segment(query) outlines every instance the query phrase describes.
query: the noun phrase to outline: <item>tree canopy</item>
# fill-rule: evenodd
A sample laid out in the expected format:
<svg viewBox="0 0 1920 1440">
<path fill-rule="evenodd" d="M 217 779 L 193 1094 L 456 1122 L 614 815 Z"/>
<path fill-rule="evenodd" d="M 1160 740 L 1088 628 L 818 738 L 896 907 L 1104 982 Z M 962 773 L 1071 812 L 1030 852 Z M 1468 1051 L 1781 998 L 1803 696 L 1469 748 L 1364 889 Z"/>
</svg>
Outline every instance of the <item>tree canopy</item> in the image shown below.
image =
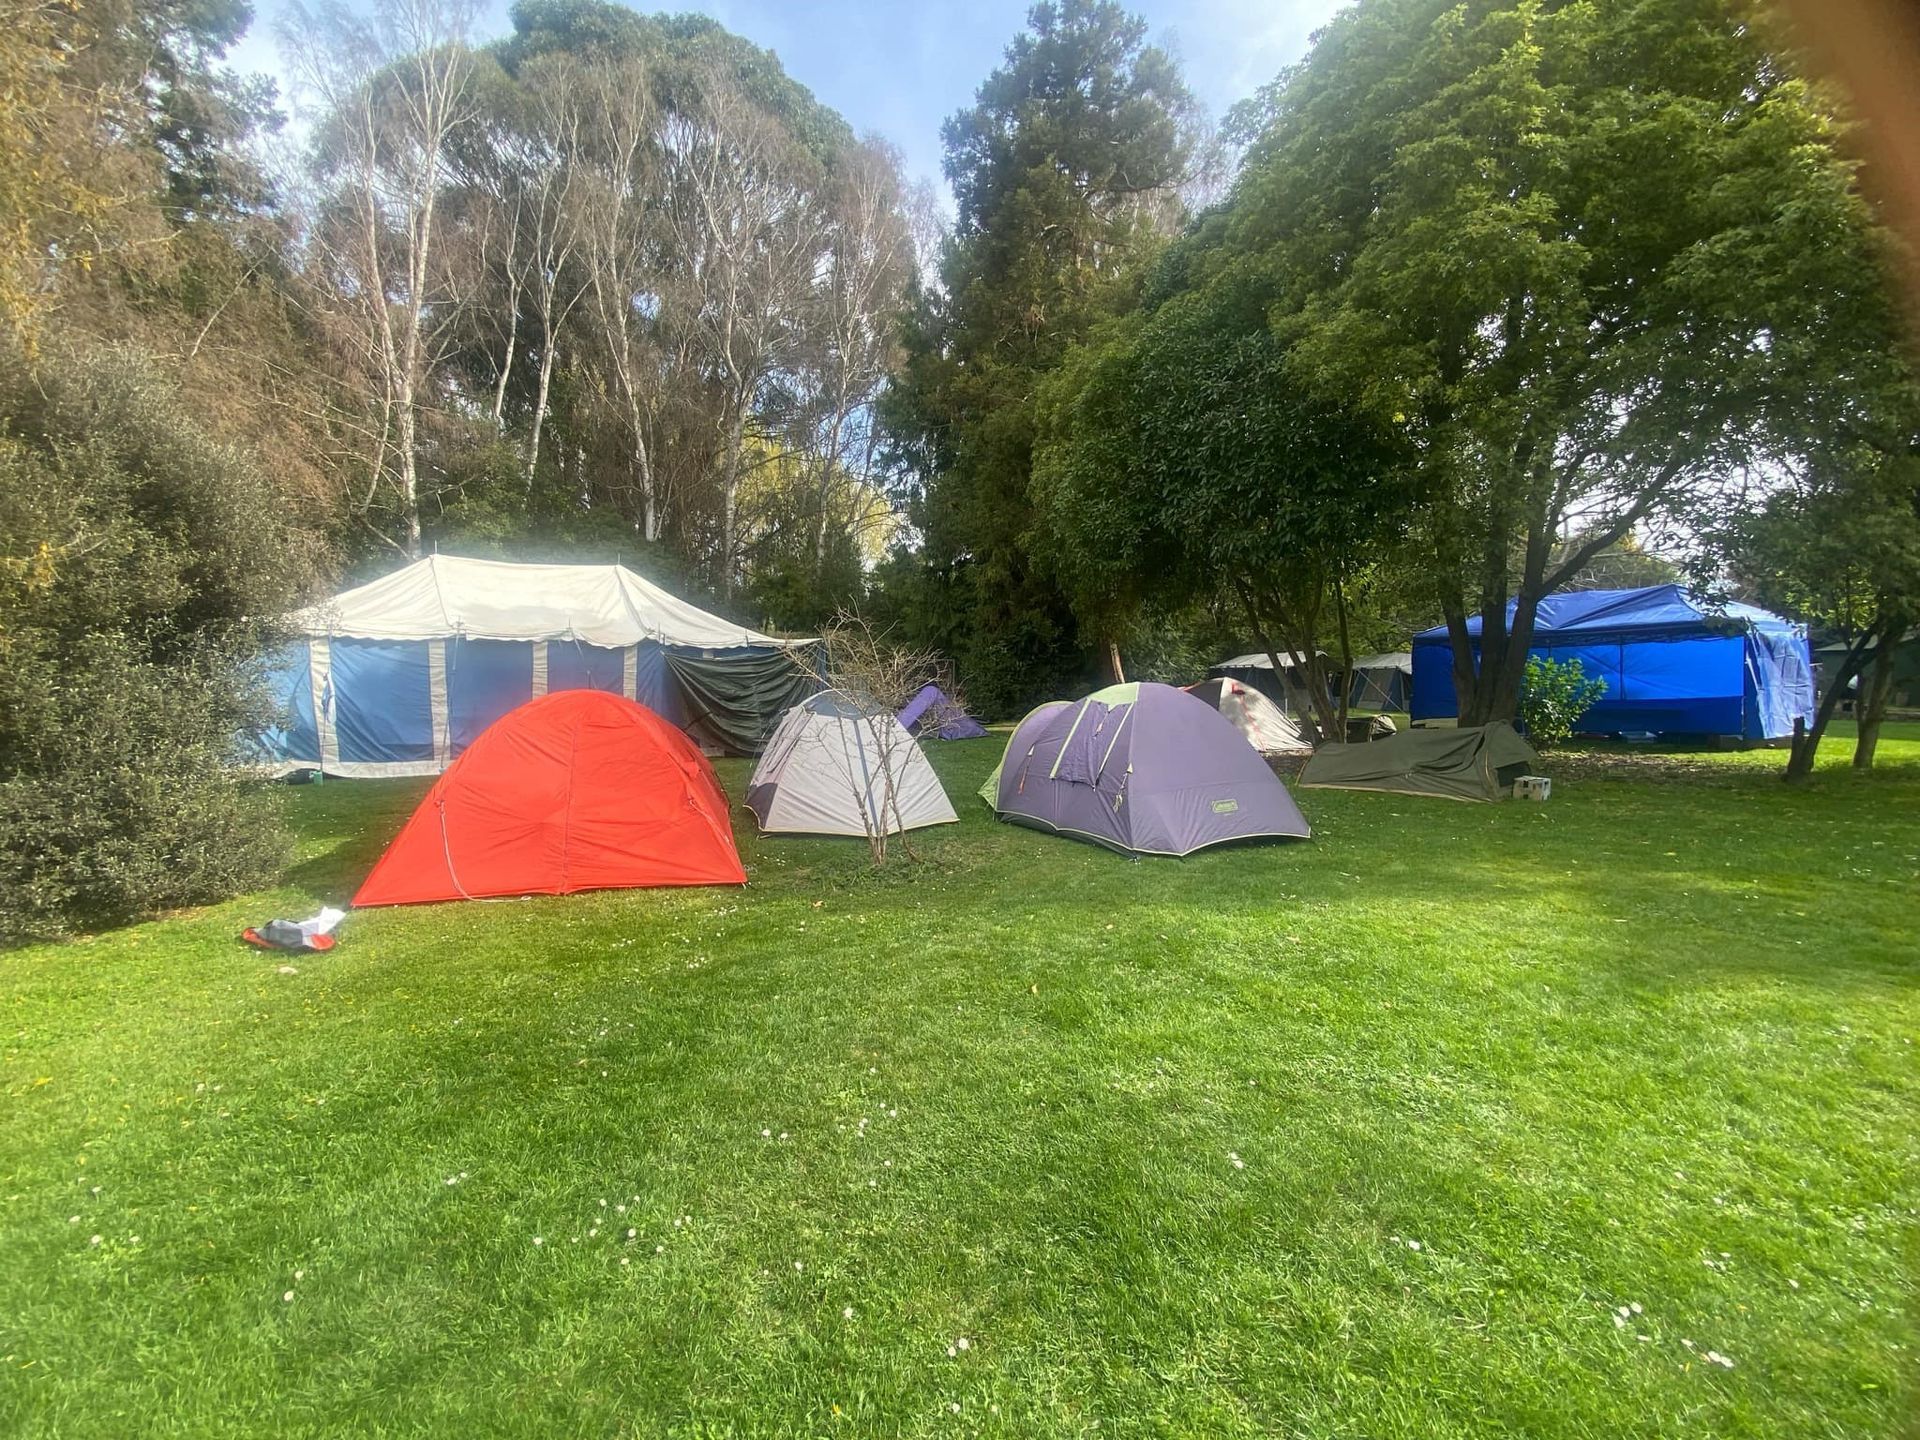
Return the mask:
<svg viewBox="0 0 1920 1440">
<path fill-rule="evenodd" d="M 992 712 L 1017 710 L 1084 666 L 1079 630 L 1058 579 L 1035 548 L 1031 485 L 1037 383 L 1101 319 L 1130 307 L 1141 269 L 1181 218 L 1179 193 L 1193 157 L 1193 102 L 1169 57 L 1145 41 L 1145 24 L 1108 0 L 1050 0 L 1032 7 L 1027 24 L 969 108 L 949 119 L 942 133 L 959 216 L 935 286 L 923 290 L 906 330 L 904 363 L 884 405 L 894 453 L 922 537 L 928 581 L 940 592 L 941 629 L 930 638 L 956 657 L 978 702 Z"/>
<path fill-rule="evenodd" d="M 1764 4 L 1747 0 L 1639 0 L 1611 5 L 1364 0 L 1335 18 L 1306 58 L 1236 117 L 1252 142 L 1225 221 L 1227 253 L 1259 256 L 1277 282 L 1271 322 L 1300 385 L 1360 405 L 1401 428 L 1424 476 L 1411 533 L 1431 601 L 1451 627 L 1463 721 L 1512 714 L 1539 598 L 1571 580 L 1592 557 L 1635 530 L 1692 519 L 1744 478 L 1792 463 L 1874 356 L 1857 344 L 1860 314 L 1885 305 L 1868 207 L 1857 189 L 1831 101 L 1794 73 Z M 1482 659 L 1473 659 L 1464 622 L 1477 611 L 1483 623 Z"/>
</svg>

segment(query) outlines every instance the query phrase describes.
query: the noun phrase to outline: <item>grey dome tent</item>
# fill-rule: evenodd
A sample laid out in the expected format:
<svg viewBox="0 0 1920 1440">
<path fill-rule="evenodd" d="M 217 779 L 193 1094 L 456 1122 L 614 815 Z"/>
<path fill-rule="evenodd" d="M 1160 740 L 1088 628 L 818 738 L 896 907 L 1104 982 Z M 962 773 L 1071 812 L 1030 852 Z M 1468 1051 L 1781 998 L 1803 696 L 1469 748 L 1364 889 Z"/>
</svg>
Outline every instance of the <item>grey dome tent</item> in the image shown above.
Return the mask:
<svg viewBox="0 0 1920 1440">
<path fill-rule="evenodd" d="M 1304 667 L 1295 663 L 1295 657 L 1283 652 L 1280 657 L 1280 669 L 1276 673 L 1273 658 L 1263 652 L 1253 652 L 1225 659 L 1209 668 L 1208 676 L 1235 679 L 1264 695 L 1289 716 L 1308 716 L 1313 712 L 1307 688 Z M 1317 652 L 1324 658 L 1326 652 Z"/>
<path fill-rule="evenodd" d="M 995 775 L 982 791 L 1002 819 L 1093 841 L 1127 853 L 1181 856 L 1217 843 L 1254 838 L 1308 838 L 1310 829 L 1285 787 L 1221 712 L 1187 691 L 1163 684 L 1137 683 L 1110 686 L 1071 704 L 1058 703 L 1035 710 L 1016 729 Z"/>
<path fill-rule="evenodd" d="M 923 752 L 892 711 L 867 704 L 842 691 L 828 689 L 789 709 L 770 739 L 749 783 L 746 801 L 764 832 L 862 836 L 886 833 L 957 821 L 957 815 Z"/>
<path fill-rule="evenodd" d="M 1299 782 L 1303 788 L 1364 789 L 1474 801 L 1497 800 L 1509 791 L 1513 782 L 1537 764 L 1536 753 L 1507 723 L 1497 722 L 1481 727 L 1414 729 L 1369 743 L 1322 747 L 1302 770 Z"/>
<path fill-rule="evenodd" d="M 1187 687 L 1188 691 L 1216 709 L 1227 718 L 1254 749 L 1263 755 L 1303 755 L 1312 753 L 1313 746 L 1295 722 L 1261 692 L 1236 679 L 1218 676 Z"/>
<path fill-rule="evenodd" d="M 1392 652 L 1355 658 L 1350 668 L 1349 710 L 1406 712 L 1409 708 L 1413 668 L 1411 652 Z"/>
</svg>

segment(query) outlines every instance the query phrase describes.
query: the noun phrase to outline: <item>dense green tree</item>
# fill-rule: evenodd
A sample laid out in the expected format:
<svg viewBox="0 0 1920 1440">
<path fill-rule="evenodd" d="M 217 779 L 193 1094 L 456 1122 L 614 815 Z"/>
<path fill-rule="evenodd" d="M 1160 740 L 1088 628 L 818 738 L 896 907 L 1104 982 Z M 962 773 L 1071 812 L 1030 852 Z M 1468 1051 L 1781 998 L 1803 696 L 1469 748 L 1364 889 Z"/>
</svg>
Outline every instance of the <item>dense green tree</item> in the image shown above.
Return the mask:
<svg viewBox="0 0 1920 1440">
<path fill-rule="evenodd" d="M 1287 351 L 1265 320 L 1275 295 L 1258 268 L 1227 260 L 1208 280 L 1114 326 L 1071 354 L 1043 388 L 1034 482 L 1046 536 L 1079 611 L 1114 632 L 1146 601 L 1179 604 L 1229 596 L 1277 670 L 1285 656 L 1297 663 L 1322 734 L 1344 739 L 1344 689 L 1334 678 L 1353 656 L 1348 599 L 1399 536 L 1410 474 L 1396 427 L 1303 386 L 1289 371 Z M 1221 257 L 1175 255 L 1170 268 L 1190 282 Z"/>
<path fill-rule="evenodd" d="M 1859 309 L 1882 304 L 1880 273 L 1867 257 L 1871 216 L 1855 185 L 1830 105 L 1793 73 L 1761 0 L 1625 0 L 1603 5 L 1536 0 L 1362 0 L 1332 21 L 1309 56 L 1236 117 L 1253 142 L 1231 206 L 1229 244 L 1269 265 L 1281 297 L 1270 319 L 1300 383 L 1365 406 L 1403 428 L 1424 475 L 1414 534 L 1433 605 L 1449 623 L 1463 721 L 1512 715 L 1539 601 L 1637 527 L 1695 515 L 1739 475 L 1790 463 L 1871 357 L 1850 343 Z M 1485 637 L 1476 663 L 1465 628 L 1476 611 Z"/>
<path fill-rule="evenodd" d="M 237 736 L 259 717 L 250 667 L 310 577 L 314 553 L 255 456 L 209 438 L 145 355 L 101 350 L 74 357 L 51 348 L 31 370 L 16 353 L 0 364 L 0 942 L 123 920 L 152 910 L 221 898 L 270 876 L 281 851 L 273 810 L 239 778 Z"/>
<path fill-rule="evenodd" d="M 1794 484 L 1776 490 L 1760 508 L 1736 512 L 1728 527 L 1733 562 L 1757 600 L 1808 618 L 1847 647 L 1840 661 L 1823 678 L 1825 687 L 1812 727 L 1795 739 L 1786 778 L 1797 781 L 1810 774 L 1819 745 L 1842 699 L 1855 694 L 1858 725 L 1854 765 L 1871 768 L 1893 678 L 1896 652 L 1920 618 L 1920 390 L 1909 381 L 1880 393 L 1881 410 L 1862 409 L 1836 442 L 1821 448 Z"/>
<path fill-rule="evenodd" d="M 1037 382 L 1101 319 L 1131 306 L 1141 262 L 1158 248 L 1180 214 L 1178 192 L 1190 164 L 1192 102 L 1171 59 L 1144 40 L 1145 25 L 1109 0 L 1050 0 L 1032 7 L 1028 28 L 1008 46 L 1004 63 L 980 86 L 975 105 L 946 122 L 945 171 L 954 189 L 958 216 L 936 286 L 926 291 L 907 329 L 905 363 L 884 408 L 924 546 L 927 587 L 939 595 L 940 630 L 924 637 L 952 654 L 975 702 L 989 713 L 1014 713 L 1081 670 L 1084 654 L 1065 594 L 1034 545 L 1035 514 L 1030 496 Z"/>
</svg>

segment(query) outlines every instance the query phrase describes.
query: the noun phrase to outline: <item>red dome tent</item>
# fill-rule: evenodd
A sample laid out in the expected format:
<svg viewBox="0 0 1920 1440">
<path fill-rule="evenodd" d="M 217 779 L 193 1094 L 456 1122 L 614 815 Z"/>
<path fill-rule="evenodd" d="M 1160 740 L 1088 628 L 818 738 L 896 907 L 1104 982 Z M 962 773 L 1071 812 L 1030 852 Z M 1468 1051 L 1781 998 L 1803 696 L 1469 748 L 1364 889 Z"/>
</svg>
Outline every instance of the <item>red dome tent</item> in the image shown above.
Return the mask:
<svg viewBox="0 0 1920 1440">
<path fill-rule="evenodd" d="M 490 726 L 444 772 L 364 882 L 352 903 L 367 906 L 614 888 L 745 883 L 745 876 L 732 838 L 727 803 L 710 764 L 686 734 L 645 707 L 612 693 L 585 689 L 553 693 L 520 706 Z"/>
</svg>

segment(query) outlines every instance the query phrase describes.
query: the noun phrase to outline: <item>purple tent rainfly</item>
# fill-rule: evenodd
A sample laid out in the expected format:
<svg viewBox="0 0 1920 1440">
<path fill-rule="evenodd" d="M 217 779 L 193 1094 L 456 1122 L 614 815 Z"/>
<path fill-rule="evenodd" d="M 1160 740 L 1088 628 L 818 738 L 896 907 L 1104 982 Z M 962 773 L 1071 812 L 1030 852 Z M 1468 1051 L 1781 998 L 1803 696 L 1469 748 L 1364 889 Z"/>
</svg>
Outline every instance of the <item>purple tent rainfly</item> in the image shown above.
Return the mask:
<svg viewBox="0 0 1920 1440">
<path fill-rule="evenodd" d="M 928 684 L 920 689 L 897 714 L 900 724 L 919 739 L 959 740 L 985 737 L 988 732 L 978 722 L 952 701 L 938 685 Z"/>
<path fill-rule="evenodd" d="M 1016 729 L 1000 764 L 981 792 L 1003 819 L 1090 840 L 1126 853 L 1180 856 L 1219 843 L 1258 838 L 1308 838 L 1310 829 L 1286 788 L 1221 712 L 1190 693 L 1165 684 L 1139 683 L 1110 686 L 1075 702 L 1054 702 L 1031 713 Z"/>
</svg>

